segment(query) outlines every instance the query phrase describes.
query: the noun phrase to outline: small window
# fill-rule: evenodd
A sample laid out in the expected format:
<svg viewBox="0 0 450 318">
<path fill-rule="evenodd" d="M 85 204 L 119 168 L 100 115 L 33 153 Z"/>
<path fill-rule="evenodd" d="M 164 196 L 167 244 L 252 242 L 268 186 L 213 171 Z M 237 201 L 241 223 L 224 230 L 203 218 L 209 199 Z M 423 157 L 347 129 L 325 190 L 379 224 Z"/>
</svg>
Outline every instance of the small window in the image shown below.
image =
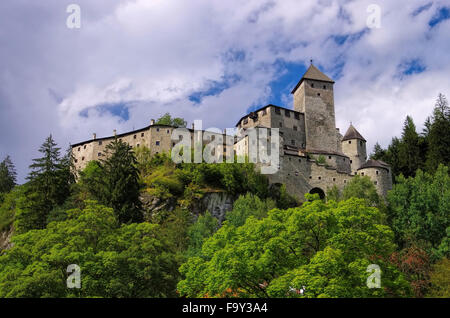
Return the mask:
<svg viewBox="0 0 450 318">
<path fill-rule="evenodd" d="M 102 145 L 102 141 L 100 141 L 99 140 L 98 145 Z"/>
<path fill-rule="evenodd" d="M 314 88 L 314 83 L 311 83 L 311 87 Z"/>
<path fill-rule="evenodd" d="M 328 155 L 328 159 L 331 159 L 333 157 L 329 156 Z"/>
<path fill-rule="evenodd" d="M 78 151 L 82 150 L 81 149 L 81 147 L 78 147 Z"/>
<path fill-rule="evenodd" d="M 298 113 L 294 113 L 294 116 L 296 120 L 299 120 L 300 119 L 300 115 Z"/>
<path fill-rule="evenodd" d="M 144 137 L 144 133 L 141 133 L 141 137 Z"/>
<path fill-rule="evenodd" d="M 267 112 L 265 108 L 262 112 L 262 116 L 264 116 L 268 113 Z"/>
<path fill-rule="evenodd" d="M 160 141 L 156 141 L 156 146 L 159 146 L 160 145 Z"/>
<path fill-rule="evenodd" d="M 333 182 L 337 181 L 336 180 L 336 178 L 333 178 Z"/>
<path fill-rule="evenodd" d="M 360 141 L 360 146 L 363 146 L 363 141 Z"/>
<path fill-rule="evenodd" d="M 248 123 L 248 118 L 245 118 L 243 123 L 246 124 Z"/>
<path fill-rule="evenodd" d="M 301 162 L 301 159 L 298 159 L 299 162 Z"/>
<path fill-rule="evenodd" d="M 133 135 L 135 136 L 132 138 L 136 139 L 137 137 L 137 135 Z"/>
<path fill-rule="evenodd" d="M 76 164 L 78 161 L 78 159 L 73 160 L 75 161 Z"/>
<path fill-rule="evenodd" d="M 309 179 L 312 179 L 312 176 L 309 176 Z"/>
<path fill-rule="evenodd" d="M 275 114 L 276 114 L 280 115 L 281 113 L 280 109 L 276 108 L 275 109 Z"/>
<path fill-rule="evenodd" d="M 160 128 L 157 128 L 156 131 L 159 132 L 160 130 Z"/>
<path fill-rule="evenodd" d="M 279 124 L 280 129 L 281 128 L 283 127 L 282 122 L 279 123 Z"/>
<path fill-rule="evenodd" d="M 102 155 L 102 153 L 100 151 L 98 154 L 98 157 L 101 157 Z"/>
<path fill-rule="evenodd" d="M 350 160 L 351 165 L 352 164 L 352 160 Z"/>
<path fill-rule="evenodd" d="M 84 161 L 85 157 L 82 157 L 82 161 Z"/>
<path fill-rule="evenodd" d="M 323 89 L 326 89 L 326 85 L 323 85 Z"/>
<path fill-rule="evenodd" d="M 86 145 L 84 145 L 84 149 L 86 149 Z"/>
<path fill-rule="evenodd" d="M 169 128 L 168 130 L 167 128 L 167 134 L 171 133 L 170 132 Z"/>
<path fill-rule="evenodd" d="M 172 147 L 174 147 L 176 143 L 174 141 L 172 144 Z"/>
<path fill-rule="evenodd" d="M 317 96 L 321 96 L 321 94 L 319 93 L 317 93 Z"/>
<path fill-rule="evenodd" d="M 362 171 L 361 176 L 364 176 L 364 172 L 363 173 Z"/>
<path fill-rule="evenodd" d="M 379 173 L 379 171 L 376 171 L 376 175 L 380 174 Z"/>
<path fill-rule="evenodd" d="M 293 126 L 293 130 L 296 131 L 297 131 L 297 126 Z"/>
<path fill-rule="evenodd" d="M 294 145 L 295 145 L 295 140 L 291 140 L 291 144 Z"/>
<path fill-rule="evenodd" d="M 141 146 L 140 145 L 139 142 L 136 146 L 137 147 Z"/>
<path fill-rule="evenodd" d="M 351 140 L 350 141 L 349 139 L 348 144 L 351 144 Z"/>
<path fill-rule="evenodd" d="M 374 184 L 377 185 L 377 181 L 374 181 Z"/>
<path fill-rule="evenodd" d="M 320 177 L 319 175 L 318 180 L 321 180 L 321 176 Z"/>
<path fill-rule="evenodd" d="M 286 117 L 290 117 L 290 111 L 289 110 L 285 110 L 285 115 Z"/>
<path fill-rule="evenodd" d="M 344 182 L 345 184 L 347 180 L 344 180 Z"/>
</svg>

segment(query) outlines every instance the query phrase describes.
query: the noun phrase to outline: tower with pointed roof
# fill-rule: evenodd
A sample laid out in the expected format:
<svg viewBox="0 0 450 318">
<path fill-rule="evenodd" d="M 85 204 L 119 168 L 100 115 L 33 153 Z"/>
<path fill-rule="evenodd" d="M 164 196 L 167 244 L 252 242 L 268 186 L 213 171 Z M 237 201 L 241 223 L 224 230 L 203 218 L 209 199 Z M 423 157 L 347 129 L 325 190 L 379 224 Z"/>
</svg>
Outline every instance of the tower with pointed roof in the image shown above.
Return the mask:
<svg viewBox="0 0 450 318">
<path fill-rule="evenodd" d="M 291 92 L 294 96 L 294 110 L 305 114 L 306 151 L 317 151 L 338 152 L 336 125 L 335 120 L 334 97 L 333 87 L 334 81 L 327 76 L 311 63 L 311 65 L 295 87 Z"/>
<path fill-rule="evenodd" d="M 352 174 L 356 174 L 358 169 L 362 164 L 366 162 L 367 158 L 366 145 L 366 140 L 362 136 L 351 123 L 348 129 L 341 141 L 342 152 L 350 158 L 351 170 Z"/>
</svg>

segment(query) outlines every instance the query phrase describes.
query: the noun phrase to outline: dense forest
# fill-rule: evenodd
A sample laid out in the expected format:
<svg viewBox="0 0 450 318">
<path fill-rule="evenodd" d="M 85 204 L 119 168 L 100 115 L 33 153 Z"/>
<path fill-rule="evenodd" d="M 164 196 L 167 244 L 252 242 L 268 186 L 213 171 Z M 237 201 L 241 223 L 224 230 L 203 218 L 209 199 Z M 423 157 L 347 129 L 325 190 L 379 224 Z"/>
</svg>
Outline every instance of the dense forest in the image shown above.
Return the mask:
<svg viewBox="0 0 450 318">
<path fill-rule="evenodd" d="M 289 195 L 283 187 L 275 189 L 270 186 L 266 177 L 258 173 L 250 163 L 219 164 L 173 164 L 168 154 L 151 155 L 147 147 L 134 148 L 118 140 L 108 145 L 106 160 L 92 161 L 76 176 L 73 169 L 70 151 L 63 153 L 50 134 L 39 150 L 41 157 L 33 160 L 26 184 L 16 185 L 16 170 L 9 156 L 0 163 L 0 297 L 441 297 L 450 297 L 450 178 L 449 174 L 450 146 L 450 109 L 445 96 L 439 95 L 433 113 L 426 121 L 424 132 L 417 133 L 412 117 L 406 118 L 401 138 L 394 137 L 386 150 L 376 144 L 371 157 L 388 163 L 392 166 L 394 184 L 386 199 L 381 197 L 368 177 L 355 176 L 341 192 L 334 188 L 329 191 L 325 200 L 309 193 L 301 203 Z M 224 193 L 235 198 L 232 209 L 221 222 L 207 210 L 197 214 L 199 201 L 209 193 Z M 81 268 L 81 288 L 67 288 L 67 266 L 75 263 Z M 381 270 L 381 288 L 367 287 L 368 266 L 375 263 Z M 182 118 L 171 119 L 167 114 L 159 120 L 181 126 L 186 125 Z"/>
</svg>

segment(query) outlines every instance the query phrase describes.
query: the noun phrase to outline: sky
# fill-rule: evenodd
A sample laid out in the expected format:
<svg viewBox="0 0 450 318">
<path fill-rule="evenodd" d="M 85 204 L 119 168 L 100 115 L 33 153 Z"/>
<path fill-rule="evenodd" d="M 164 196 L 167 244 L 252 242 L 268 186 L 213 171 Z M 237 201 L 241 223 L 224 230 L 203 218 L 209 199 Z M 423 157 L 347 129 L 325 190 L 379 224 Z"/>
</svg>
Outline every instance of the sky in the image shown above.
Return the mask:
<svg viewBox="0 0 450 318">
<path fill-rule="evenodd" d="M 148 126 L 152 118 L 157 118 L 167 112 L 186 119 L 189 124 L 197 119 L 203 120 L 203 127 L 231 128 L 247 112 L 270 103 L 289 108 L 293 106 L 291 91 L 313 59 L 315 65 L 335 81 L 335 106 L 337 126 L 343 135 L 351 122 L 367 140 L 369 153 L 376 142 L 386 147 L 393 136 L 400 136 L 405 116 L 412 116 L 420 133 L 426 117 L 430 115 L 438 94 L 450 95 L 450 1 L 404 0 L 389 1 L 285 0 L 74 0 L 1 0 L 0 5 L 0 161 L 8 154 L 16 166 L 19 183 L 24 182 L 33 159 L 40 156 L 38 149 L 50 133 L 64 151 L 72 144 L 92 138 L 94 131 L 98 137 L 110 136 L 115 128 L 119 133 Z M 72 12 L 66 9 L 71 3 L 80 7 L 80 28 L 68 28 L 67 21 Z M 379 20 L 373 8 L 374 4 L 379 10 Z"/>
</svg>

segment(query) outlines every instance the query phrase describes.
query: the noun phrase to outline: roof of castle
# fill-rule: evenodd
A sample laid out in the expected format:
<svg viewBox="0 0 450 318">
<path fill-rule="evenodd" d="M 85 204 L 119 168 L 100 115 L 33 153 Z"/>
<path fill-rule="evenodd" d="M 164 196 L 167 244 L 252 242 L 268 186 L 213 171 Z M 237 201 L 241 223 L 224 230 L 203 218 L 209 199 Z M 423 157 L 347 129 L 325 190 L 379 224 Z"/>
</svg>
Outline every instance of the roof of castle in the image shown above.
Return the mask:
<svg viewBox="0 0 450 318">
<path fill-rule="evenodd" d="M 298 83 L 292 91 L 291 94 L 293 94 L 301 84 L 305 78 L 306 79 L 315 80 L 324 82 L 335 83 L 334 81 L 322 72 L 316 67 L 311 63 L 310 67 L 307 70 Z"/>
<path fill-rule="evenodd" d="M 238 126 L 241 122 L 241 121 L 247 117 L 249 117 L 253 114 L 251 113 L 256 113 L 260 111 L 269 107 L 279 108 L 280 109 L 287 110 L 294 113 L 303 114 L 300 112 L 296 111 L 292 109 L 289 109 L 284 107 L 271 104 L 268 104 L 268 105 L 261 107 L 251 112 L 240 118 L 240 119 L 235 126 Z"/>
<path fill-rule="evenodd" d="M 356 170 L 359 170 L 367 168 L 381 168 L 389 170 L 389 165 L 386 163 L 382 161 L 371 159 L 369 159 Z"/>
<path fill-rule="evenodd" d="M 355 139 L 359 139 L 365 141 L 366 143 L 366 141 L 362 136 L 351 123 L 350 126 L 347 131 L 342 140 L 343 141 Z"/>
</svg>

